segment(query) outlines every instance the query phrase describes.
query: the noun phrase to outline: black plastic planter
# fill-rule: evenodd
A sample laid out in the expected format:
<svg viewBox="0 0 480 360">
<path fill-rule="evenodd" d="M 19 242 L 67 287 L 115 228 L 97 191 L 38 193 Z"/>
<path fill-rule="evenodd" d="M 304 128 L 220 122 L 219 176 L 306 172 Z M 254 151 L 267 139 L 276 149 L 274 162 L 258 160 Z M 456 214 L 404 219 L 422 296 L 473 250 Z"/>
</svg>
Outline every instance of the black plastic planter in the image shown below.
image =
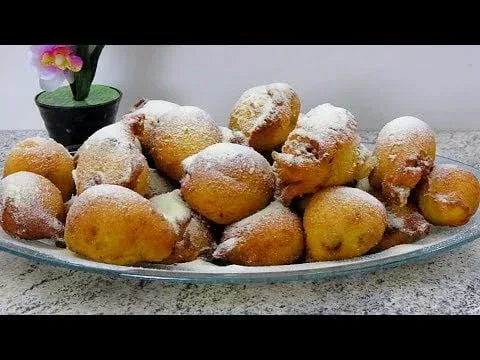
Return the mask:
<svg viewBox="0 0 480 360">
<path fill-rule="evenodd" d="M 115 122 L 118 108 L 123 94 L 117 89 L 113 88 L 121 95 L 114 100 L 102 104 L 72 107 L 48 105 L 38 102 L 38 97 L 43 93 L 39 93 L 35 98 L 35 102 L 40 112 L 50 137 L 63 145 L 70 151 L 75 151 L 91 135 L 99 129 Z"/>
</svg>

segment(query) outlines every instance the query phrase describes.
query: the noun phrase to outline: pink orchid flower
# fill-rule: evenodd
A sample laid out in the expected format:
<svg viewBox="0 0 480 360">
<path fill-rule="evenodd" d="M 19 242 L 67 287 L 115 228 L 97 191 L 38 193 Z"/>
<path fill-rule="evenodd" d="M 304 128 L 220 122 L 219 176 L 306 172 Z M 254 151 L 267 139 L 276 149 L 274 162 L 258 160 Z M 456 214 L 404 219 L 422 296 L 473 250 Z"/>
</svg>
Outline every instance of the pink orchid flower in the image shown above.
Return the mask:
<svg viewBox="0 0 480 360">
<path fill-rule="evenodd" d="M 74 54 L 74 47 L 67 45 L 32 45 L 29 50 L 30 64 L 38 72 L 40 87 L 44 90 L 51 91 L 61 86 L 65 79 L 71 84 L 74 80 L 73 73 L 80 71 L 83 65 L 83 62 L 81 58 Z"/>
</svg>

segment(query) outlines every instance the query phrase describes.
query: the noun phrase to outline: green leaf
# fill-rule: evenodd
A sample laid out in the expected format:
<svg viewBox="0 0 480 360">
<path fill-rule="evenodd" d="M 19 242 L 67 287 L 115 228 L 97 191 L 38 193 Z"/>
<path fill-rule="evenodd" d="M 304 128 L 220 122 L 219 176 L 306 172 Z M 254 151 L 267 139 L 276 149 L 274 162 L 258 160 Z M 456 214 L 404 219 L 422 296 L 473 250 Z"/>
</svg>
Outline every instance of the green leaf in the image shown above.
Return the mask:
<svg viewBox="0 0 480 360">
<path fill-rule="evenodd" d="M 78 72 L 74 74 L 74 82 L 70 86 L 73 96 L 74 100 L 79 101 L 83 101 L 88 97 L 93 80 L 95 76 L 98 62 L 100 56 L 103 49 L 105 45 L 97 45 L 94 49 L 90 55 L 88 49 L 89 45 L 77 45 L 77 49 L 76 54 L 81 57 L 83 61 L 83 65 L 82 69 Z"/>
</svg>

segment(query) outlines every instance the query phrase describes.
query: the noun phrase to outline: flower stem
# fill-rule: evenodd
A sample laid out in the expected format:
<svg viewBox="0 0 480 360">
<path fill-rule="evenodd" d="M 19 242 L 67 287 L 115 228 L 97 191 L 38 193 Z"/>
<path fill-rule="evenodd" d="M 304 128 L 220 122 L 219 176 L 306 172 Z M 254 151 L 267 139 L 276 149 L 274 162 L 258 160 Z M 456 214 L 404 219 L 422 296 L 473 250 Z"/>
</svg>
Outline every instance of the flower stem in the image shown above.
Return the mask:
<svg viewBox="0 0 480 360">
<path fill-rule="evenodd" d="M 89 52 L 89 45 L 77 45 L 76 54 L 81 57 L 83 61 L 83 65 L 82 69 L 78 72 L 74 74 L 74 82 L 70 85 L 74 99 L 78 101 L 84 101 L 88 96 L 90 91 L 91 85 L 94 79 L 96 71 L 99 58 L 102 51 L 105 45 L 97 45 L 94 49 L 90 55 Z"/>
</svg>

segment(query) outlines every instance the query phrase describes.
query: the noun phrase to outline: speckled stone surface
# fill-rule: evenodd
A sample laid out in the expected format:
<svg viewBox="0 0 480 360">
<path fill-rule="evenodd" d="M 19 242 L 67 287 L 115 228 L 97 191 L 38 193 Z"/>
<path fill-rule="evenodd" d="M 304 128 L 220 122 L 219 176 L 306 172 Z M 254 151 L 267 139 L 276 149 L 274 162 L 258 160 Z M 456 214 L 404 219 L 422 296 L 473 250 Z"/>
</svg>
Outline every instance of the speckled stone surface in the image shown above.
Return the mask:
<svg viewBox="0 0 480 360">
<path fill-rule="evenodd" d="M 239 285 L 199 285 L 120 279 L 97 275 L 45 265 L 4 253 L 0 253 L 0 314 L 480 314 L 480 242 L 476 240 L 457 249 L 413 263 L 371 273 L 311 281 Z M 465 132 L 444 132 L 438 134 L 439 154 L 480 168 L 480 132 Z M 2 165 L 5 153 L 18 140 L 35 135 L 45 135 L 40 131 L 0 131 L 0 158 Z M 374 141 L 376 132 L 365 132 L 362 137 L 367 141 Z"/>
</svg>

